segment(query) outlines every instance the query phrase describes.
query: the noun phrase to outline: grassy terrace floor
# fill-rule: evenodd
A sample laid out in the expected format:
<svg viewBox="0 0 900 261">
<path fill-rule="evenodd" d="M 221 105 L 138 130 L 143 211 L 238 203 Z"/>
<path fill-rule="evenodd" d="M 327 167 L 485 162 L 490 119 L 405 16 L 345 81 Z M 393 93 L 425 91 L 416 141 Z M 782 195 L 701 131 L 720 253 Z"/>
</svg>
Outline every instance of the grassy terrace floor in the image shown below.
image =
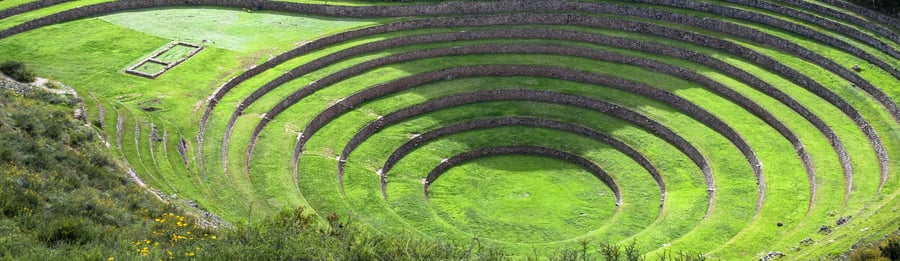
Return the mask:
<svg viewBox="0 0 900 261">
<path fill-rule="evenodd" d="M 26 3 L 33 2 L 33 0 L 7 0 L 0 2 L 0 10 L 2 10 L 18 6 Z"/>
<path fill-rule="evenodd" d="M 748 51 L 741 54 L 677 38 L 579 25 L 502 25 L 427 27 L 361 36 L 310 50 L 242 81 L 215 102 L 200 145 L 197 139 L 201 119 L 213 91 L 230 79 L 282 53 L 330 35 L 413 18 L 346 18 L 210 7 L 174 7 L 121 12 L 52 25 L 0 39 L 0 59 L 26 62 L 38 75 L 70 84 L 86 98 L 89 119 L 104 118 L 103 130 L 111 146 L 152 188 L 198 202 L 202 207 L 232 222 L 251 222 L 267 218 L 281 209 L 307 206 L 321 219 L 333 212 L 381 233 L 408 233 L 466 243 L 474 237 L 516 253 L 551 253 L 557 249 L 577 246 L 579 241 L 639 242 L 641 253 L 687 250 L 722 259 L 760 257 L 770 251 L 785 252 L 790 259 L 813 259 L 846 251 L 859 240 L 869 241 L 895 230 L 900 161 L 900 124 L 883 103 L 835 71 L 788 51 L 731 34 L 644 18 L 572 12 L 581 15 L 644 23 L 711 36 Z M 527 65 L 565 68 L 588 74 L 612 76 L 668 92 L 719 119 L 753 150 L 742 153 L 737 145 L 697 116 L 658 99 L 621 90 L 622 86 L 592 84 L 552 77 L 521 75 L 448 77 L 354 103 L 346 97 L 405 78 L 454 68 L 481 65 Z M 702 170 L 689 153 L 659 132 L 613 115 L 571 104 L 517 99 L 465 103 L 415 115 L 381 127 L 347 156 L 341 184 L 337 179 L 339 155 L 359 130 L 399 110 L 467 93 L 511 89 L 553 92 L 603 101 L 640 114 L 681 136 L 708 163 L 714 184 L 707 184 Z M 406 37 L 487 31 L 568 32 L 691 50 L 697 54 L 678 57 L 639 49 L 647 46 L 599 44 L 564 39 L 499 37 L 396 45 L 339 59 L 286 82 L 249 104 L 240 104 L 255 90 L 299 66 L 367 44 Z M 864 70 L 854 73 L 895 101 L 900 100 L 900 86 L 891 71 L 833 46 L 779 28 L 726 16 L 656 4 L 614 1 L 622 5 L 702 17 L 737 24 L 793 43 L 846 68 L 858 63 Z M 610 144 L 571 132 L 526 126 L 502 126 L 451 133 L 418 145 L 387 172 L 380 172 L 383 165 L 401 145 L 423 133 L 471 120 L 529 117 L 569 123 L 603 133 L 635 149 L 658 170 L 665 185 L 666 205 L 660 206 L 662 192 L 646 168 Z M 444 160 L 474 149 L 515 145 L 538 146 L 567 152 L 591 161 L 608 173 L 621 189 L 623 203 L 617 207 L 611 191 L 585 169 L 566 161 L 531 155 L 502 155 L 475 159 L 451 168 L 430 187 L 430 198 L 423 195 L 423 178 Z M 612 61 L 548 53 L 480 53 L 415 58 L 366 68 L 309 93 L 275 116 L 271 108 L 285 104 L 292 93 L 365 63 L 424 51 L 499 46 L 548 46 L 634 58 Z M 173 40 L 205 45 L 202 52 L 153 80 L 122 73 L 126 69 Z M 860 40 L 799 19 L 742 4 L 709 1 L 714 4 L 770 16 L 837 39 L 896 69 L 900 60 Z M 846 150 L 849 168 L 842 168 L 835 142 L 801 112 L 724 69 L 699 62 L 699 54 L 741 70 L 789 96 L 838 137 Z M 720 85 L 760 107 L 799 138 L 795 145 L 751 110 L 702 84 L 663 72 L 663 66 L 674 66 Z M 106 0 L 68 2 L 0 19 L 0 30 L 61 11 Z M 869 124 L 885 149 L 886 171 L 881 170 L 873 143 L 859 123 Z M 324 109 L 350 107 L 311 133 L 307 127 Z M 894 49 L 900 45 L 866 27 L 834 19 Z M 796 71 L 801 77 L 786 74 L 752 60 L 763 56 Z M 838 108 L 814 88 L 817 83 L 852 108 Z M 176 60 L 191 48 L 177 47 L 164 54 L 163 61 Z M 761 180 L 755 178 L 748 152 L 761 161 Z M 329 1 L 333 5 L 366 6 L 374 3 L 355 1 Z M 294 173 L 294 153 L 297 140 L 305 141 Z M 0 1 L 0 11 L 29 1 Z M 264 126 L 249 155 L 254 128 Z M 187 146 L 186 165 L 178 148 L 183 138 Z M 835 219 L 852 216 L 849 224 L 836 226 Z M 835 229 L 831 234 L 817 232 L 823 224 Z M 139 69 L 153 74 L 156 65 L 148 64 Z M 711 210 L 707 209 L 708 195 L 715 195 Z M 387 176 L 384 197 L 380 175 Z M 830 20 L 827 14 L 808 12 Z M 809 155 L 808 167 L 800 158 Z M 107 112 L 100 116 L 98 104 Z"/>
</svg>

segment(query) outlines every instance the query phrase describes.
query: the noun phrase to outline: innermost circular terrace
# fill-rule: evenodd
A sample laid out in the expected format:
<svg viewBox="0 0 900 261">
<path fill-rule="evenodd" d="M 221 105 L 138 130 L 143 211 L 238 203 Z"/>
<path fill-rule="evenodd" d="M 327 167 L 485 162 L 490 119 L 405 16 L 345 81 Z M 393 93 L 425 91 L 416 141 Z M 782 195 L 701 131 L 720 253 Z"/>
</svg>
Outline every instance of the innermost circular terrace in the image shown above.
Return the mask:
<svg viewBox="0 0 900 261">
<path fill-rule="evenodd" d="M 482 238 L 515 243 L 544 243 L 578 237 L 609 223 L 615 212 L 615 195 L 597 179 L 581 166 L 561 160 L 534 155 L 509 154 L 478 158 L 451 168 L 430 186 L 429 203 L 436 215 L 446 222 L 461 230 Z M 490 189 L 485 189 L 476 183 L 490 183 Z"/>
</svg>

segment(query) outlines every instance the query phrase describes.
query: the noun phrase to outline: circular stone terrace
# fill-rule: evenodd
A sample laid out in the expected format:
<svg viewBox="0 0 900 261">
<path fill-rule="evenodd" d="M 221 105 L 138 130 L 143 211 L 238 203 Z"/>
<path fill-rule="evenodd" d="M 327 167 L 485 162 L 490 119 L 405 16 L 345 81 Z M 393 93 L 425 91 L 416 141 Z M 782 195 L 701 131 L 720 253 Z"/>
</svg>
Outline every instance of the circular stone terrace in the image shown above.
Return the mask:
<svg viewBox="0 0 900 261">
<path fill-rule="evenodd" d="M 70 84 L 86 98 L 88 118 L 103 130 L 111 149 L 154 189 L 193 200 L 230 221 L 257 220 L 282 209 L 303 206 L 322 216 L 333 213 L 353 219 L 381 233 L 408 233 L 466 243 L 474 237 L 516 253 L 548 253 L 584 241 L 622 243 L 637 241 L 642 254 L 689 251 L 720 259 L 761 257 L 774 250 L 794 259 L 813 259 L 844 252 L 860 241 L 871 241 L 897 229 L 900 149 L 900 29 L 898 20 L 836 0 L 770 2 L 759 0 L 697 1 L 661 0 L 617 1 L 456 1 L 411 4 L 293 1 L 160 0 L 13 1 L 0 7 L 0 58 L 34 63 L 38 70 Z M 142 66 L 150 61 L 165 72 L 141 78 L 124 71 L 160 69 Z M 169 49 L 180 46 L 189 54 L 162 61 Z"/>
</svg>

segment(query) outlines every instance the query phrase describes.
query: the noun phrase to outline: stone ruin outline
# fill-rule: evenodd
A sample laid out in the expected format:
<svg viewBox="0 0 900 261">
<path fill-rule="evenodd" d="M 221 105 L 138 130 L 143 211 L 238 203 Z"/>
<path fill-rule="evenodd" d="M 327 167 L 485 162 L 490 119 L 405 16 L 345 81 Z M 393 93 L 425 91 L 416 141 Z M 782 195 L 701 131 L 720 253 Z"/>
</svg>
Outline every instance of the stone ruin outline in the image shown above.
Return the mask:
<svg viewBox="0 0 900 261">
<path fill-rule="evenodd" d="M 197 54 L 199 52 L 204 49 L 204 46 L 185 42 L 178 41 L 172 43 L 160 50 L 154 53 L 148 58 L 144 59 L 124 71 L 127 73 L 152 79 L 154 79 Z M 194 48 L 194 50 L 184 57 L 172 62 L 166 62 L 156 59 L 163 54 L 179 45 Z M 153 74 L 143 72 L 135 70 L 146 63 L 154 63 L 166 66 L 161 70 Z"/>
</svg>

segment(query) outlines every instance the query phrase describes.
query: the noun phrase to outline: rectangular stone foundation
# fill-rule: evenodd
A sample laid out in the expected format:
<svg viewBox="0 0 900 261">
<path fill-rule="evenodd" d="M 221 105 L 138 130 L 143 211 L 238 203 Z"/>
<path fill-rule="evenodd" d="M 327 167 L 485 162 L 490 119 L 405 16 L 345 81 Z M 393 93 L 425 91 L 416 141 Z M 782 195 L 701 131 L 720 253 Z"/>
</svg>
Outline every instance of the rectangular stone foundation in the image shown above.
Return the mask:
<svg viewBox="0 0 900 261">
<path fill-rule="evenodd" d="M 137 63 L 133 66 L 125 70 L 126 73 L 144 77 L 151 79 L 155 79 L 162 74 L 195 55 L 204 48 L 203 46 L 182 42 L 175 42 L 156 52 L 148 58 Z M 179 46 L 194 48 L 188 54 L 174 61 L 164 61 L 158 58 L 165 55 L 174 48 Z M 160 65 L 163 67 L 159 70 L 153 70 L 149 72 L 140 70 L 142 66 L 148 66 L 151 65 Z"/>
</svg>

